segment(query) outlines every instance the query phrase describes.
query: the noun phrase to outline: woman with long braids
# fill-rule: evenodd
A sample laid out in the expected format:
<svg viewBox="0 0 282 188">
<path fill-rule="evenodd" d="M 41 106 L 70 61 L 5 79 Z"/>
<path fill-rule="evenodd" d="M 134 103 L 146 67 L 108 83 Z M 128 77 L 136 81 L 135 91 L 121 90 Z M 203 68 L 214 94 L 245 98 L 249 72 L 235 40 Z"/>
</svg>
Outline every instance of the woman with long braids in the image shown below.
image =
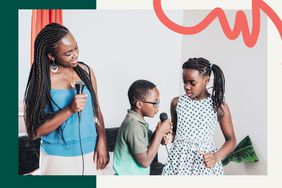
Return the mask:
<svg viewBox="0 0 282 188">
<path fill-rule="evenodd" d="M 182 65 L 183 73 L 183 78 L 185 94 L 179 97 L 175 97 L 171 103 L 171 117 L 173 125 L 173 133 L 165 136 L 162 142 L 166 144 L 173 142 L 172 146 L 169 153 L 168 159 L 162 173 L 164 175 L 223 175 L 223 170 L 221 160 L 233 150 L 236 144 L 236 141 L 231 118 L 231 114 L 227 105 L 224 101 L 225 83 L 224 75 L 222 71 L 217 65 L 209 63 L 209 61 L 203 58 L 190 58 Z M 220 126 L 225 139 L 225 142 L 220 149 L 217 149 L 213 140 L 214 131 L 219 121 Z M 212 72 L 214 77 L 213 84 L 213 89 L 211 95 L 207 90 L 207 85 L 210 79 L 211 74 Z"/>
<path fill-rule="evenodd" d="M 78 45 L 75 39 L 68 29 L 60 24 L 53 23 L 46 26 L 41 30 L 36 38 L 34 48 L 34 61 L 32 65 L 26 89 L 24 101 L 25 107 L 25 119 L 26 127 L 29 138 L 34 139 L 41 138 L 40 155 L 40 171 L 42 175 L 96 175 L 99 169 L 103 169 L 108 164 L 109 158 L 106 142 L 104 123 L 102 114 L 100 110 L 97 94 L 97 90 L 96 79 L 93 70 L 83 63 L 78 61 L 79 51 Z M 82 94 L 78 94 L 74 86 L 77 81 L 82 81 L 85 86 Z M 80 119 L 78 113 L 80 113 Z"/>
</svg>

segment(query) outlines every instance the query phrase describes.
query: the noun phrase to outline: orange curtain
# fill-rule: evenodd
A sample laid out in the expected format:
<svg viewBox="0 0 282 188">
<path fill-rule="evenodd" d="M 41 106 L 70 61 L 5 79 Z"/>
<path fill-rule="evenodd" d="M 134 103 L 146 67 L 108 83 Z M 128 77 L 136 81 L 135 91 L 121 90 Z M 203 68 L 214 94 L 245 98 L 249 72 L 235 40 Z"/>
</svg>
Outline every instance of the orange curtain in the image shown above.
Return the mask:
<svg viewBox="0 0 282 188">
<path fill-rule="evenodd" d="M 41 30 L 43 28 L 48 24 L 51 23 L 55 22 L 63 25 L 62 10 L 46 10 L 42 9 L 40 10 L 32 10 L 31 32 L 31 64 L 33 63 L 34 53 L 34 42 L 37 35 Z"/>
</svg>

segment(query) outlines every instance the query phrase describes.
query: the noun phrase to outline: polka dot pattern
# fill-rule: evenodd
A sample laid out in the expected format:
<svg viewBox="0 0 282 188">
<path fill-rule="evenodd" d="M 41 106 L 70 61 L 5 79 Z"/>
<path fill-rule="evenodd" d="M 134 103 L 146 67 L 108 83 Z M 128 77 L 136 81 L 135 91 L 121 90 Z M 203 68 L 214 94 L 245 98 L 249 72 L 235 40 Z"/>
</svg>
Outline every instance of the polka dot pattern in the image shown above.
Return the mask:
<svg viewBox="0 0 282 188">
<path fill-rule="evenodd" d="M 179 99 L 176 109 L 177 115 L 177 127 L 176 136 L 169 153 L 168 159 L 162 173 L 164 175 L 223 175 L 223 170 L 221 162 L 216 163 L 216 165 L 212 168 L 205 168 L 203 157 L 198 152 L 211 153 L 217 151 L 213 138 L 215 130 L 215 126 L 218 125 L 217 113 L 213 111 L 212 103 L 212 99 L 209 97 L 205 99 L 199 100 L 194 100 L 190 99 L 187 95 L 182 95 Z"/>
</svg>

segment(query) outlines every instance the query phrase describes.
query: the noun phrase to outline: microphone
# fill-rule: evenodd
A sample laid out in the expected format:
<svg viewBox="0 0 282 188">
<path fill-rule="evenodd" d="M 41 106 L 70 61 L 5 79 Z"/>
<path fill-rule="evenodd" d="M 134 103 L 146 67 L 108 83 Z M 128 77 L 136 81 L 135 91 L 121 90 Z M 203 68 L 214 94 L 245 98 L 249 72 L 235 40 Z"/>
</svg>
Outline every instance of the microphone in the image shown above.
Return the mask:
<svg viewBox="0 0 282 188">
<path fill-rule="evenodd" d="M 82 146 L 81 137 L 81 112 L 82 111 L 78 112 L 79 124 L 78 123 L 79 128 L 78 130 L 79 136 L 80 150 L 82 158 L 82 175 L 84 175 L 84 158 Z M 77 92 L 77 94 L 82 94 L 83 92 L 83 91 L 85 84 L 84 85 L 83 81 L 80 80 L 75 83 L 75 87 Z"/>
<path fill-rule="evenodd" d="M 162 112 L 159 117 L 161 122 L 163 122 L 168 119 L 168 117 L 167 113 L 163 112 Z M 166 143 L 165 146 L 166 149 L 168 155 L 169 153 Z"/>
<path fill-rule="evenodd" d="M 168 117 L 167 113 L 163 112 L 159 115 L 161 116 L 159 117 L 161 122 L 163 122 L 168 119 Z"/>
<path fill-rule="evenodd" d="M 77 94 L 82 94 L 83 92 L 83 91 L 85 84 L 80 80 L 75 83 L 75 87 L 77 92 Z M 78 112 L 78 115 L 80 119 L 80 112 Z"/>
<path fill-rule="evenodd" d="M 77 94 L 82 94 L 83 92 L 83 91 L 85 84 L 80 80 L 75 83 L 75 87 L 77 92 Z"/>
</svg>

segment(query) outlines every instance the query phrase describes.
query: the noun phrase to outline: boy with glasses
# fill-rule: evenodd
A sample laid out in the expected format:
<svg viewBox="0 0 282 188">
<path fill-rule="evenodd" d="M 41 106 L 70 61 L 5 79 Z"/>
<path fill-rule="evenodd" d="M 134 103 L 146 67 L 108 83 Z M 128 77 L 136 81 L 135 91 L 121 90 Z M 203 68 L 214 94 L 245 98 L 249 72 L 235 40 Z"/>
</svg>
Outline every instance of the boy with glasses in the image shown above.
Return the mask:
<svg viewBox="0 0 282 188">
<path fill-rule="evenodd" d="M 163 138 L 166 134 L 170 132 L 171 128 L 171 123 L 169 119 L 163 122 L 158 122 L 155 132 L 153 137 L 149 143 L 148 133 L 148 129 L 149 125 L 144 119 L 144 117 L 149 117 L 153 118 L 157 114 L 160 100 L 159 99 L 160 95 L 158 90 L 155 85 L 151 82 L 146 80 L 136 80 L 130 87 L 128 91 L 128 95 L 131 108 L 128 112 L 125 118 L 120 127 L 115 146 L 114 153 L 113 167 L 116 175 L 150 175 L 150 165 L 156 155 L 158 151 L 159 146 Z"/>
</svg>

